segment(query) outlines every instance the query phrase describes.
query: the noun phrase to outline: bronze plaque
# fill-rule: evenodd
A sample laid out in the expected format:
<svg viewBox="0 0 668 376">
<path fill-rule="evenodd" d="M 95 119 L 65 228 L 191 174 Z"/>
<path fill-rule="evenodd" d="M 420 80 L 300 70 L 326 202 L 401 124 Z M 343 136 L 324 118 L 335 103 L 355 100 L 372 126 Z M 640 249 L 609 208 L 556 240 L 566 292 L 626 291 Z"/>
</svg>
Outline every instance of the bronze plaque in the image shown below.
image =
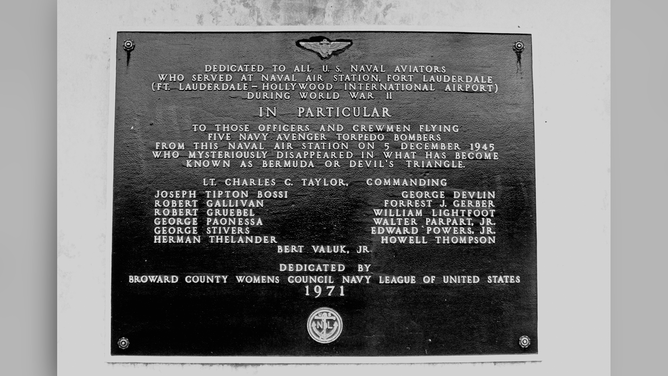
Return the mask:
<svg viewBox="0 0 668 376">
<path fill-rule="evenodd" d="M 319 359 L 386 357 L 537 354 L 536 218 L 531 36 L 526 34 L 419 32 L 335 32 L 118 32 L 116 44 L 111 281 L 111 356 L 121 360 L 130 356 L 178 356 L 223 357 L 232 362 L 241 357 Z"/>
</svg>

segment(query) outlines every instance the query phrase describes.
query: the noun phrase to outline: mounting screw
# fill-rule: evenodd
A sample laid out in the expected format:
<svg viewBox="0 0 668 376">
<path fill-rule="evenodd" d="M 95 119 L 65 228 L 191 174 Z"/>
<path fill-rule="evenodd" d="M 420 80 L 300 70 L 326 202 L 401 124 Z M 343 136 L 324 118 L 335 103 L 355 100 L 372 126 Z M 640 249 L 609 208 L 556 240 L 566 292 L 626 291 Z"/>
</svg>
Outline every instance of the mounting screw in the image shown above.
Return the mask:
<svg viewBox="0 0 668 376">
<path fill-rule="evenodd" d="M 524 50 L 525 46 L 523 42 L 522 41 L 518 41 L 514 43 L 513 47 L 513 51 L 517 52 L 515 53 L 520 53 Z"/>
<path fill-rule="evenodd" d="M 125 51 L 130 52 L 135 49 L 135 42 L 133 41 L 128 39 L 123 42 L 123 47 Z"/>
<path fill-rule="evenodd" d="M 531 342 L 529 337 L 525 335 L 519 338 L 519 345 L 524 349 L 528 348 L 530 346 Z"/>
<path fill-rule="evenodd" d="M 128 339 L 125 337 L 121 337 L 117 342 L 119 348 L 123 350 L 127 349 L 128 348 L 130 343 Z"/>
</svg>

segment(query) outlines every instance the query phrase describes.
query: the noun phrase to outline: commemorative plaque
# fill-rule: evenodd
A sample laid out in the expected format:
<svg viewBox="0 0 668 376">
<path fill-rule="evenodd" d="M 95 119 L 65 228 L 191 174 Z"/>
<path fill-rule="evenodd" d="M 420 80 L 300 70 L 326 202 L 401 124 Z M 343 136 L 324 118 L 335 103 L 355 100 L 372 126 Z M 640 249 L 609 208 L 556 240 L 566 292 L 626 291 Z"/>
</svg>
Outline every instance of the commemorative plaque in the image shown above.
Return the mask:
<svg viewBox="0 0 668 376">
<path fill-rule="evenodd" d="M 527 34 L 416 32 L 120 32 L 116 34 L 111 261 L 110 355 L 119 362 L 132 357 L 216 357 L 232 362 L 243 357 L 263 362 L 268 359 L 372 359 L 376 357 L 442 357 L 462 355 L 535 355 L 538 351 L 537 306 L 537 260 L 531 36 Z"/>
</svg>

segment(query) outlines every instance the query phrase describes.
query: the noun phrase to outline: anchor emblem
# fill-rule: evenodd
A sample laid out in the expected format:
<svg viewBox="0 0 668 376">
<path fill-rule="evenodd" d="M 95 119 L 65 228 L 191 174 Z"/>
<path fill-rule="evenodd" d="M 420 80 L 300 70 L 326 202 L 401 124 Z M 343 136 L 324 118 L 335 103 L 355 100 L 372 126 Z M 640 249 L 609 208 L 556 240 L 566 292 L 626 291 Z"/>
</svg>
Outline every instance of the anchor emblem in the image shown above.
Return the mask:
<svg viewBox="0 0 668 376">
<path fill-rule="evenodd" d="M 333 309 L 326 307 L 321 307 L 312 312 L 307 321 L 307 330 L 312 339 L 317 342 L 325 344 L 333 342 L 341 335 L 343 327 L 341 316 Z"/>
</svg>

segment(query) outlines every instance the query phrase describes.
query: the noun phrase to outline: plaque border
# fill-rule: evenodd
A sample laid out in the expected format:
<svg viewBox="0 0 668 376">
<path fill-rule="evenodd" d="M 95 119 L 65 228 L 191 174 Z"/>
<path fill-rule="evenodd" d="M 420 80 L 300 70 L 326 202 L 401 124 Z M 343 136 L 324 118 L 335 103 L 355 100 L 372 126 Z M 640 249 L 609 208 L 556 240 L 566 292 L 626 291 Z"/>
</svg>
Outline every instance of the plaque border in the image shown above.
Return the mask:
<svg viewBox="0 0 668 376">
<path fill-rule="evenodd" d="M 131 363 L 152 364 L 205 364 L 236 365 L 241 364 L 264 365 L 278 365 L 297 364 L 301 365 L 344 364 L 380 365 L 385 364 L 444 364 L 467 363 L 542 363 L 547 357 L 544 344 L 535 354 L 448 355 L 402 356 L 188 356 L 144 355 L 140 356 L 112 355 L 108 348 L 111 341 L 111 301 L 112 285 L 111 281 L 112 253 L 114 166 L 114 145 L 116 90 L 117 50 L 118 34 L 123 32 L 132 33 L 236 33 L 279 33 L 302 32 L 324 33 L 329 32 L 342 32 L 421 33 L 483 34 L 511 34 L 531 36 L 532 59 L 532 105 L 535 175 L 538 169 L 538 160 L 535 151 L 537 145 L 536 118 L 536 75 L 534 50 L 538 33 L 531 29 L 514 30 L 491 28 L 481 31 L 474 28 L 460 28 L 456 30 L 445 28 L 423 27 L 400 25 L 360 25 L 356 26 L 344 25 L 303 25 L 298 26 L 245 26 L 197 29 L 192 27 L 169 27 L 168 30 L 155 28 L 139 27 L 131 27 L 117 28 L 111 32 L 109 47 L 110 70 L 109 93 L 109 113 L 107 131 L 106 213 L 105 260 L 105 304 L 104 308 L 102 346 L 106 363 L 117 364 Z M 539 193 L 537 175 L 535 179 L 536 243 L 536 268 L 537 334 L 540 338 L 544 325 L 540 320 L 542 308 L 541 299 L 541 267 L 538 199 Z"/>
</svg>

